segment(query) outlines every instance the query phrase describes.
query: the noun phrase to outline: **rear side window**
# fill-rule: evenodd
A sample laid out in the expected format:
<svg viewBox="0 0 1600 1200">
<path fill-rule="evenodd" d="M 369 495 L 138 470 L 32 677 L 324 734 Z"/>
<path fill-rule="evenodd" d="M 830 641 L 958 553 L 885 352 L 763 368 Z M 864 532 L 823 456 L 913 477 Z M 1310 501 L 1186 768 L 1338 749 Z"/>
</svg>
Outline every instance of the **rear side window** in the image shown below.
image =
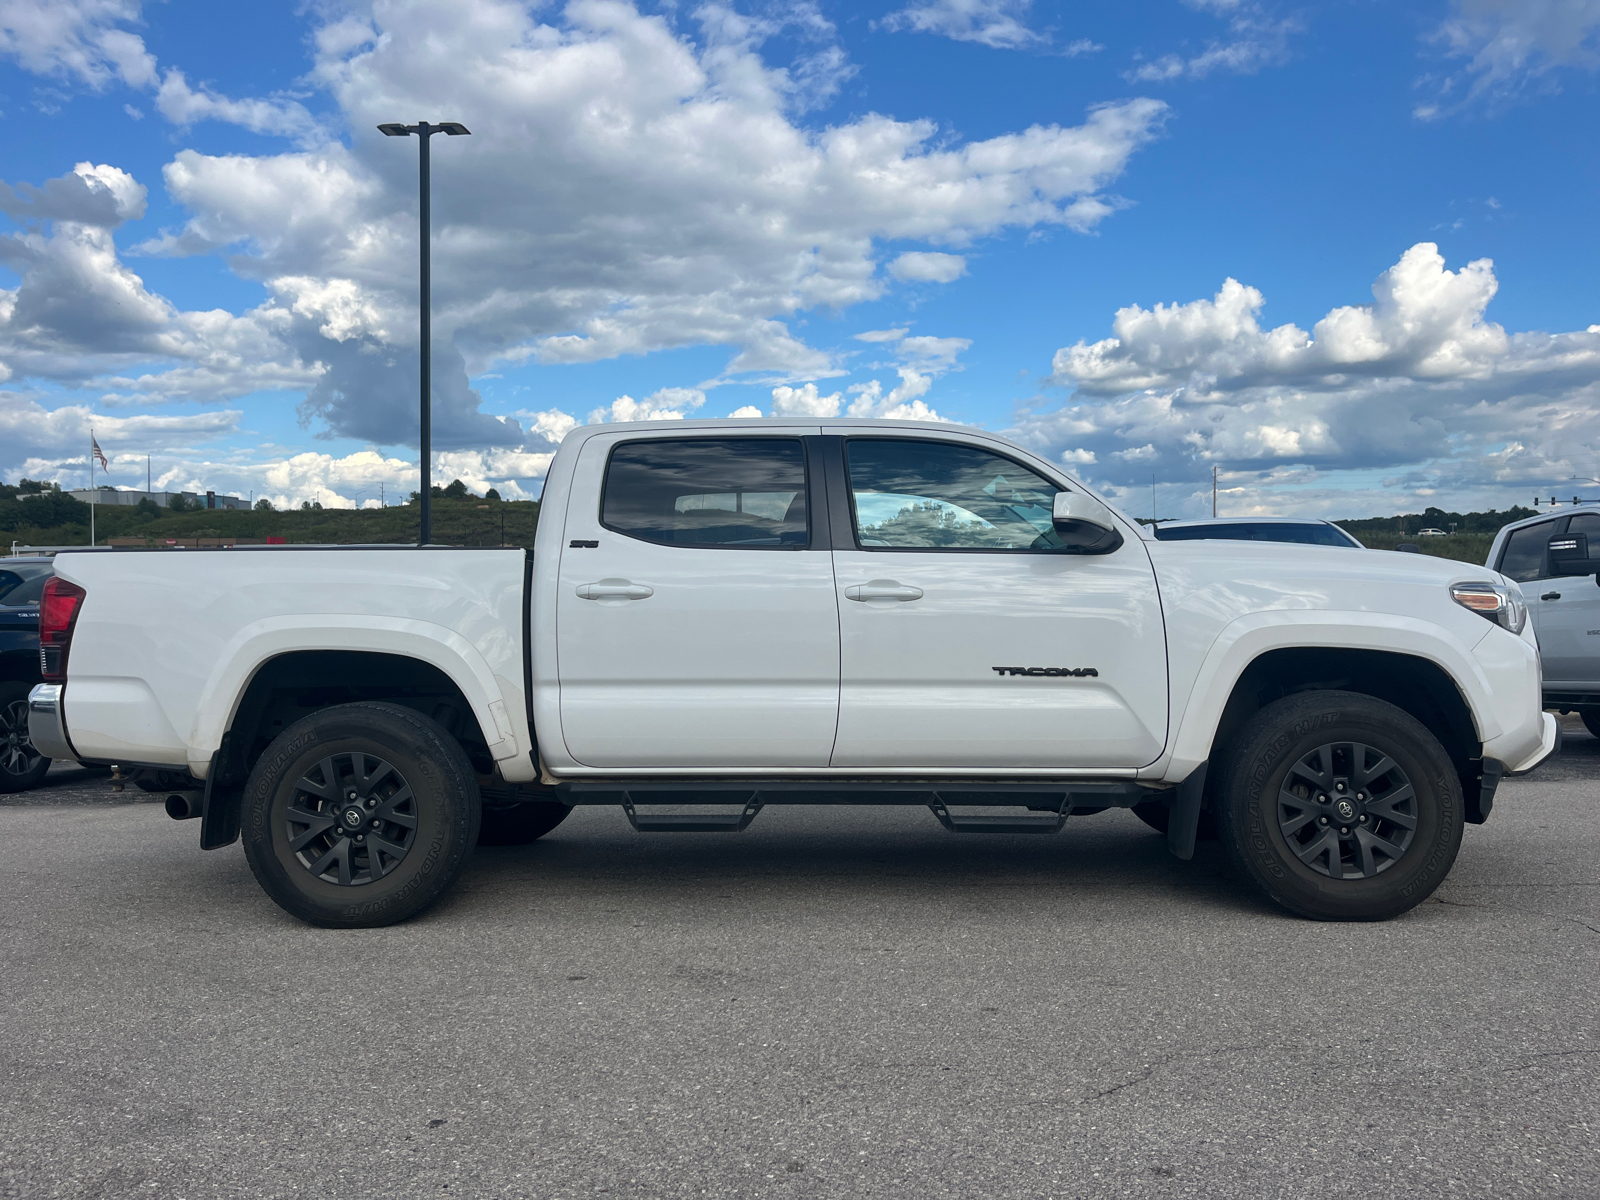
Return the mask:
<svg viewBox="0 0 1600 1200">
<path fill-rule="evenodd" d="M 1545 559 L 1547 544 L 1553 533 L 1555 521 L 1546 521 L 1514 531 L 1509 535 L 1497 569 L 1515 581 L 1524 582 L 1545 578 Z"/>
<path fill-rule="evenodd" d="M 739 549 L 803 549 L 809 542 L 804 450 L 798 438 L 745 437 L 741 438 L 683 438 L 623 442 L 612 451 L 603 485 L 601 521 L 606 528 L 646 541 L 675 546 Z"/>
</svg>

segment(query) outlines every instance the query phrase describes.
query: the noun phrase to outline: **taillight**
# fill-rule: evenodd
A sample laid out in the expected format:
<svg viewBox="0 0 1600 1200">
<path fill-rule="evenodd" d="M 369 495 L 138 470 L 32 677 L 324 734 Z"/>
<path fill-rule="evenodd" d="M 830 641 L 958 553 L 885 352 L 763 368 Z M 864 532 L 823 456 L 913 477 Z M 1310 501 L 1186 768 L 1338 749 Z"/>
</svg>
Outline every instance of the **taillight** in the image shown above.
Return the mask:
<svg viewBox="0 0 1600 1200">
<path fill-rule="evenodd" d="M 55 576 L 46 583 L 40 603 L 39 630 L 42 678 L 46 681 L 61 682 L 66 678 L 68 652 L 74 624 L 86 594 L 84 588 Z"/>
</svg>

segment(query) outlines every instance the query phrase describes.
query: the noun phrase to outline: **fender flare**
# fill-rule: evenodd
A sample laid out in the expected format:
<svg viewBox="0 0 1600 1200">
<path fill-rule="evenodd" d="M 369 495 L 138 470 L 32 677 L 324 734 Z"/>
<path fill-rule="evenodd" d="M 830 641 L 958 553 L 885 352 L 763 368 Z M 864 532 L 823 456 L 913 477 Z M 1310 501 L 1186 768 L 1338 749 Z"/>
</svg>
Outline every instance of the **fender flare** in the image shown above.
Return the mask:
<svg viewBox="0 0 1600 1200">
<path fill-rule="evenodd" d="M 271 617 L 242 627 L 224 648 L 202 688 L 189 743 L 190 770 L 204 778 L 250 684 L 265 664 L 288 653 L 325 650 L 374 652 L 416 659 L 438 668 L 459 687 L 486 738 L 494 737 L 488 752 L 498 763 L 521 756 L 520 746 L 531 746 L 520 702 L 507 705 L 502 684 L 480 652 L 458 632 L 430 622 L 398 617 L 322 615 L 309 624 L 304 617 Z"/>
<path fill-rule="evenodd" d="M 1489 698 L 1491 684 L 1471 649 L 1448 630 L 1432 622 L 1399 615 L 1366 611 L 1272 611 L 1247 614 L 1224 626 L 1208 648 L 1183 705 L 1176 709 L 1177 722 L 1166 763 L 1157 763 L 1157 778 L 1183 779 L 1208 759 L 1226 705 L 1245 670 L 1262 655 L 1278 649 L 1373 650 L 1424 659 L 1440 667 L 1461 692 L 1481 743 L 1502 731 Z"/>
</svg>

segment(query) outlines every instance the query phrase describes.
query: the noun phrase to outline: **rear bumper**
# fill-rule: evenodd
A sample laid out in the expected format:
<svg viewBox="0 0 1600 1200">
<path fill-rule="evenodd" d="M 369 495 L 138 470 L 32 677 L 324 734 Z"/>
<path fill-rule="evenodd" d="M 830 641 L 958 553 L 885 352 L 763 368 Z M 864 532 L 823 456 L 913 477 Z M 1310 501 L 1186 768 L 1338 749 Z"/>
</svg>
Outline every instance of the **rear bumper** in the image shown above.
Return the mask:
<svg viewBox="0 0 1600 1200">
<path fill-rule="evenodd" d="M 29 738 L 35 748 L 44 756 L 58 760 L 76 760 L 76 754 L 67 738 L 63 721 L 61 700 L 64 684 L 42 683 L 34 687 L 29 694 Z"/>
</svg>

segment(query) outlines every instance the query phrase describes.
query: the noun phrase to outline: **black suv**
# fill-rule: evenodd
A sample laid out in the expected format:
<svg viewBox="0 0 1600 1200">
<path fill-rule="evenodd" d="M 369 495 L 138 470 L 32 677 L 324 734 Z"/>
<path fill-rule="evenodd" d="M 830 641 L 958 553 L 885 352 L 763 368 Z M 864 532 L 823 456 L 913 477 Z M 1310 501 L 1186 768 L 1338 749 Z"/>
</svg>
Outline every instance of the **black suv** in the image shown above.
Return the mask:
<svg viewBox="0 0 1600 1200">
<path fill-rule="evenodd" d="M 40 754 L 29 740 L 27 695 L 33 686 L 41 681 L 38 631 L 40 598 L 44 587 L 54 572 L 49 558 L 0 558 L 0 793 L 18 792 L 34 787 L 42 780 L 52 761 Z"/>
</svg>

